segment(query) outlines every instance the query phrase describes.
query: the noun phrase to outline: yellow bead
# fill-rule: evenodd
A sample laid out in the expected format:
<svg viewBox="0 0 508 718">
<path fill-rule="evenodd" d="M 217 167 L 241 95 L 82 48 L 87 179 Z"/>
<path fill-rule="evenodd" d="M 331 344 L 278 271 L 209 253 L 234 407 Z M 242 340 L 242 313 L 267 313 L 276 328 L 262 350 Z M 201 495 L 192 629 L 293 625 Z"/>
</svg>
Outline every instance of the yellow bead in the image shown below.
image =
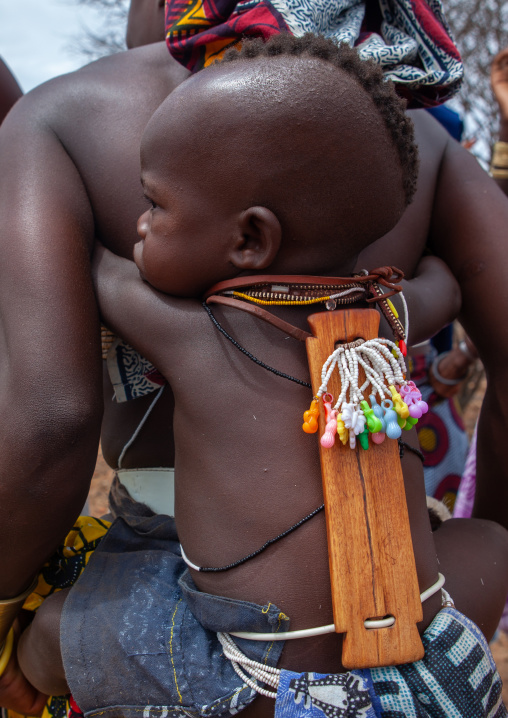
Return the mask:
<svg viewBox="0 0 508 718">
<path fill-rule="evenodd" d="M 406 419 L 409 415 L 409 409 L 406 403 L 402 399 L 401 395 L 397 391 L 393 385 L 388 387 L 392 395 L 392 399 L 395 411 L 402 419 Z"/>
<path fill-rule="evenodd" d="M 337 415 L 337 432 L 342 443 L 345 445 L 348 443 L 349 437 L 349 430 L 345 426 L 344 422 L 342 419 L 342 414 Z"/>
<path fill-rule="evenodd" d="M 389 298 L 386 299 L 386 300 L 389 306 L 389 307 L 396 319 L 400 318 L 399 317 L 398 313 L 393 304 Z"/>
</svg>

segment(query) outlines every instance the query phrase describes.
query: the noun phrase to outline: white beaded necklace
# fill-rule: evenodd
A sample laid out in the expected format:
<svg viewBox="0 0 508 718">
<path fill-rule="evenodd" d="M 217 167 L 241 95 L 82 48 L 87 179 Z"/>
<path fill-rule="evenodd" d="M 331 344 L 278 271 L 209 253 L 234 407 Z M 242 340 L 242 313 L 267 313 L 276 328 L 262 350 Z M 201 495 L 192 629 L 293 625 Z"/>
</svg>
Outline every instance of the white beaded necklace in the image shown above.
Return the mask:
<svg viewBox="0 0 508 718">
<path fill-rule="evenodd" d="M 316 395 L 319 399 L 327 392 L 327 388 L 331 375 L 336 367 L 339 371 L 341 382 L 341 392 L 333 409 L 340 411 L 349 391 L 349 403 L 357 404 L 364 399 L 364 393 L 370 383 L 374 392 L 378 394 L 381 399 L 388 398 L 390 394 L 388 386 L 397 384 L 401 385 L 405 384 L 404 374 L 405 370 L 404 360 L 400 350 L 394 342 L 384 338 L 376 338 L 366 341 L 359 339 L 352 343 L 339 346 L 328 358 L 322 368 L 321 377 L 322 383 Z M 358 387 L 359 371 L 359 364 L 364 368 L 366 379 L 362 386 Z"/>
</svg>

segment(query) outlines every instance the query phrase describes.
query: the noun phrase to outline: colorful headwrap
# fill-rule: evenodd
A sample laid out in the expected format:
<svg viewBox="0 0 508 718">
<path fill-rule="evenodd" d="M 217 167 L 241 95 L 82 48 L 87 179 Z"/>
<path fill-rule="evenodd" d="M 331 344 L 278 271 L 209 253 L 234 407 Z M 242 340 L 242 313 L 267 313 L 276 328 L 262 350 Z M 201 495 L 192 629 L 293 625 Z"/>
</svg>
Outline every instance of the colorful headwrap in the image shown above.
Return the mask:
<svg viewBox="0 0 508 718">
<path fill-rule="evenodd" d="M 227 49 L 238 44 L 246 37 L 260 37 L 266 40 L 274 34 L 285 32 L 298 36 L 311 32 L 332 38 L 337 44 L 344 43 L 356 47 L 362 59 L 372 59 L 383 67 L 386 77 L 396 83 L 399 94 L 407 99 L 410 107 L 432 107 L 446 101 L 458 91 L 463 73 L 460 55 L 452 40 L 442 11 L 441 0 L 371 0 L 379 5 L 379 25 L 374 32 L 365 27 L 365 0 L 166 0 L 166 42 L 171 53 L 179 62 L 192 71 L 196 71 L 218 60 Z"/>
</svg>

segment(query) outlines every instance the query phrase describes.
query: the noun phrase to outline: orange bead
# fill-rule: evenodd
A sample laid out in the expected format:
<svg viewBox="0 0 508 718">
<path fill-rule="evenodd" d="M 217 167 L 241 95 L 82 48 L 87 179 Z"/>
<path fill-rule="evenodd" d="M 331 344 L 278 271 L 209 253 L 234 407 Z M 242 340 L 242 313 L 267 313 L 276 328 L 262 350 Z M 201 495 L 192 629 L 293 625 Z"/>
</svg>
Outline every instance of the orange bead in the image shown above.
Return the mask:
<svg viewBox="0 0 508 718">
<path fill-rule="evenodd" d="M 318 424 L 317 420 L 313 417 L 311 417 L 308 422 L 304 422 L 302 426 L 303 431 L 306 433 L 316 433 L 318 429 Z"/>
<path fill-rule="evenodd" d="M 305 433 L 316 433 L 318 429 L 318 422 L 317 420 L 319 416 L 319 405 L 317 400 L 313 400 L 311 404 L 310 409 L 304 412 L 303 416 L 304 422 L 302 428 Z"/>
</svg>

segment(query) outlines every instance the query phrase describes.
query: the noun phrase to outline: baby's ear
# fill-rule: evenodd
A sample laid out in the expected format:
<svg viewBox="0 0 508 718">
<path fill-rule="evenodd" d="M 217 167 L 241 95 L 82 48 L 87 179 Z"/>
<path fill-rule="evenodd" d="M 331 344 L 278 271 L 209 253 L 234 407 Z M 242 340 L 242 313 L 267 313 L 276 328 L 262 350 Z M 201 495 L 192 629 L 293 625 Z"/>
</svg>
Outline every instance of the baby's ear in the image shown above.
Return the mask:
<svg viewBox="0 0 508 718">
<path fill-rule="evenodd" d="M 231 250 L 230 259 L 234 266 L 242 270 L 259 270 L 264 269 L 271 265 L 279 250 L 281 242 L 281 227 L 279 221 L 273 212 L 265 207 L 256 206 L 251 207 L 240 214 L 238 220 L 238 233 Z"/>
</svg>

